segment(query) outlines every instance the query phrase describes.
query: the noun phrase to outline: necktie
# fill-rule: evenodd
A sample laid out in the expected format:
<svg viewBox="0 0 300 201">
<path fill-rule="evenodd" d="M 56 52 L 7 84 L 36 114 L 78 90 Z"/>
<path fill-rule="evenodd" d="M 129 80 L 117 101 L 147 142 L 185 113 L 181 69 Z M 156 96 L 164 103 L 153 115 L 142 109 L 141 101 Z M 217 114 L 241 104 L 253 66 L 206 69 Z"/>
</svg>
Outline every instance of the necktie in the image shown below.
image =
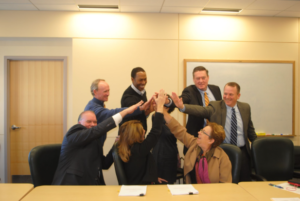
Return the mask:
<svg viewBox="0 0 300 201">
<path fill-rule="evenodd" d="M 236 117 L 235 110 L 236 109 L 232 108 L 231 124 L 231 136 L 230 143 L 234 145 L 237 145 L 237 121 Z"/>
<path fill-rule="evenodd" d="M 208 106 L 209 102 L 209 99 L 206 92 L 204 92 L 205 106 Z"/>
<path fill-rule="evenodd" d="M 209 99 L 206 92 L 204 92 L 205 106 L 207 107 L 209 103 Z M 209 122 L 206 118 L 206 124 L 205 124 L 206 126 L 208 122 Z"/>
</svg>

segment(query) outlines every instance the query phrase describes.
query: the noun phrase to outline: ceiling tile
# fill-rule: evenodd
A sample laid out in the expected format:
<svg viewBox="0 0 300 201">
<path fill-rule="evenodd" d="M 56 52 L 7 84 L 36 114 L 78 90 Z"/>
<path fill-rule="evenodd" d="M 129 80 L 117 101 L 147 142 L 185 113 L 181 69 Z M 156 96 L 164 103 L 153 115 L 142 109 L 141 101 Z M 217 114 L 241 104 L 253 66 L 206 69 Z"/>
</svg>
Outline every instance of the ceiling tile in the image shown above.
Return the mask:
<svg viewBox="0 0 300 201">
<path fill-rule="evenodd" d="M 244 8 L 248 6 L 256 0 L 225 0 L 227 1 L 221 0 L 210 0 L 205 6 L 205 7 L 212 8 Z"/>
<path fill-rule="evenodd" d="M 18 3 L 26 4 L 30 4 L 32 3 L 28 0 L 0 0 L 1 5 L 3 3 L 9 4 Z"/>
<path fill-rule="evenodd" d="M 243 10 L 239 13 L 238 14 L 238 15 L 242 15 L 255 16 L 273 16 L 279 13 L 280 12 L 282 11 L 278 11 L 262 10 Z"/>
<path fill-rule="evenodd" d="M 164 1 L 165 0 L 120 0 L 120 6 L 162 6 L 162 5 Z"/>
<path fill-rule="evenodd" d="M 171 7 L 176 7 L 180 6 L 187 7 L 204 7 L 207 3 L 208 2 L 210 1 L 208 0 L 165 0 L 164 5 L 162 6 Z"/>
<path fill-rule="evenodd" d="M 74 0 L 31 0 L 31 2 L 35 5 L 40 5 L 44 4 L 49 5 L 54 5 L 52 4 L 57 5 L 77 5 L 74 2 Z"/>
<path fill-rule="evenodd" d="M 245 8 L 247 9 L 252 10 L 284 10 L 292 6 L 298 2 L 294 1 L 289 1 L 271 0 L 258 0 L 260 1 L 256 1 L 249 6 Z"/>
<path fill-rule="evenodd" d="M 65 11 L 79 11 L 79 9 L 77 5 L 53 5 L 39 4 L 34 5 L 40 10 L 50 10 Z"/>
<path fill-rule="evenodd" d="M 75 4 L 90 5 L 119 5 L 119 0 L 74 0 Z"/>
<path fill-rule="evenodd" d="M 287 11 L 284 11 L 280 12 L 280 13 L 275 16 L 277 17 L 300 17 L 300 12 Z"/>
<path fill-rule="evenodd" d="M 156 13 L 160 12 L 160 8 L 162 7 L 159 6 L 121 6 L 120 9 L 121 12 L 146 12 L 144 13 L 151 12 Z"/>
<path fill-rule="evenodd" d="M 30 4 L 0 4 L 0 10 L 38 10 L 34 5 Z"/>
<path fill-rule="evenodd" d="M 197 7 L 163 7 L 161 11 L 161 13 L 184 13 L 199 14 L 200 12 L 203 8 Z"/>
<path fill-rule="evenodd" d="M 287 9 L 285 10 L 288 11 L 300 11 L 300 2 L 295 2 L 297 3 L 293 5 Z"/>
</svg>

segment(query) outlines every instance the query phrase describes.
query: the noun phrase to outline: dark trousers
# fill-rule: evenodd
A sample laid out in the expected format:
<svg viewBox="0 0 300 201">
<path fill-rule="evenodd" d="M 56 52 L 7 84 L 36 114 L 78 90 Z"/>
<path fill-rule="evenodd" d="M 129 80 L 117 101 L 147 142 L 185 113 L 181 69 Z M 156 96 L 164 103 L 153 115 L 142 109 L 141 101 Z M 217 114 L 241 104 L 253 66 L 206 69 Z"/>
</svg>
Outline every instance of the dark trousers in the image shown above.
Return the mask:
<svg viewBox="0 0 300 201">
<path fill-rule="evenodd" d="M 251 181 L 251 159 L 246 147 L 246 145 L 242 147 L 240 147 L 242 154 L 242 160 L 240 176 L 240 181 Z"/>
</svg>

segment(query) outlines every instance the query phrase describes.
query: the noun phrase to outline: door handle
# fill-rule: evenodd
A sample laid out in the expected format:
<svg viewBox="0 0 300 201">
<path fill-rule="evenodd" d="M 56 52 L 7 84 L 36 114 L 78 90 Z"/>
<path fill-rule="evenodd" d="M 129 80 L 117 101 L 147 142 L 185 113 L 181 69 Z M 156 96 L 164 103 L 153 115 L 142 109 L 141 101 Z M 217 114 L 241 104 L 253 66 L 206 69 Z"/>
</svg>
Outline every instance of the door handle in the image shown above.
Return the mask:
<svg viewBox="0 0 300 201">
<path fill-rule="evenodd" d="M 12 125 L 11 129 L 12 127 L 12 130 L 20 129 L 22 127 L 17 127 L 16 125 Z"/>
</svg>

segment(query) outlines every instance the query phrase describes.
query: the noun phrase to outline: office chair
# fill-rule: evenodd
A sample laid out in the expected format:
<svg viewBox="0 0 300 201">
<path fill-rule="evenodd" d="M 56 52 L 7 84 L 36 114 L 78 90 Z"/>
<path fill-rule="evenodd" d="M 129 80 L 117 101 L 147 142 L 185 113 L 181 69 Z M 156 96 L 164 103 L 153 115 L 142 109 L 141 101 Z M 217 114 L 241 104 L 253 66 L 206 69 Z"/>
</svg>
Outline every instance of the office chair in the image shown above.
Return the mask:
<svg viewBox="0 0 300 201">
<path fill-rule="evenodd" d="M 30 151 L 28 158 L 28 160 L 30 168 L 31 176 L 34 186 L 35 187 L 42 185 L 51 185 L 52 183 L 53 178 L 58 165 L 59 157 L 60 156 L 61 144 L 51 144 L 47 145 L 43 145 L 35 147 Z"/>
<path fill-rule="evenodd" d="M 287 138 L 279 137 L 264 137 L 266 138 L 257 139 L 252 142 L 252 152 L 254 169 L 256 174 L 251 177 L 255 179 L 262 181 L 268 180 L 269 181 L 286 181 L 293 178 L 294 162 L 294 146 L 291 140 Z"/>
<path fill-rule="evenodd" d="M 240 148 L 234 145 L 230 144 L 221 144 L 220 147 L 225 151 L 229 158 L 231 162 L 232 166 L 232 182 L 237 184 L 240 180 L 241 163 L 242 155 Z"/>
<path fill-rule="evenodd" d="M 115 170 L 117 177 L 117 178 L 119 185 L 127 185 L 128 183 L 124 169 L 124 165 L 122 164 L 124 163 L 120 157 L 119 157 L 118 153 L 118 149 L 116 144 L 114 144 L 113 147 L 113 152 L 112 152 L 114 163 Z"/>
<path fill-rule="evenodd" d="M 294 146 L 294 172 L 293 177 L 296 178 L 300 178 L 300 146 Z"/>
</svg>

